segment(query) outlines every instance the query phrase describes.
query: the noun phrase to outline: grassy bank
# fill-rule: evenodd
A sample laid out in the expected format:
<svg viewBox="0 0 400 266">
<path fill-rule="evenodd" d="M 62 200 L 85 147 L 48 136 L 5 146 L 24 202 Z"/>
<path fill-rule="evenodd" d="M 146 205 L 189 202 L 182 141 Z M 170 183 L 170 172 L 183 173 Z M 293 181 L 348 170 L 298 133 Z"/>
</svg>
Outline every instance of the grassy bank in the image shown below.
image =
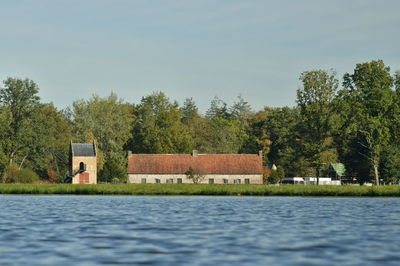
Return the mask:
<svg viewBox="0 0 400 266">
<path fill-rule="evenodd" d="M 254 185 L 199 185 L 177 184 L 120 184 L 116 185 L 112 184 L 86 185 L 56 184 L 0 184 L 0 194 L 30 194 L 47 195 L 51 194 L 66 195 L 163 195 L 209 195 L 232 196 L 339 196 L 362 197 L 400 197 L 400 186 L 382 186 L 378 187 L 356 186 L 314 186 L 292 185 L 276 186 Z"/>
</svg>

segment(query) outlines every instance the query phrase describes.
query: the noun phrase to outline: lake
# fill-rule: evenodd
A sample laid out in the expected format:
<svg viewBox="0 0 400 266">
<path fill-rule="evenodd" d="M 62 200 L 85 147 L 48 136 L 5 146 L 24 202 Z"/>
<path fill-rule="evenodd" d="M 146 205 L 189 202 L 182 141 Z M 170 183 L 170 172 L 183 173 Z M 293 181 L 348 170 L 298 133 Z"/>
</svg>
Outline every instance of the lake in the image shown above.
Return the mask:
<svg viewBox="0 0 400 266">
<path fill-rule="evenodd" d="M 0 264 L 31 265 L 35 264 L 66 265 L 119 265 L 145 264 L 174 265 L 368 265 L 398 265 L 400 261 L 400 198 L 337 198 L 265 197 L 214 197 L 84 196 L 0 196 Z"/>
</svg>

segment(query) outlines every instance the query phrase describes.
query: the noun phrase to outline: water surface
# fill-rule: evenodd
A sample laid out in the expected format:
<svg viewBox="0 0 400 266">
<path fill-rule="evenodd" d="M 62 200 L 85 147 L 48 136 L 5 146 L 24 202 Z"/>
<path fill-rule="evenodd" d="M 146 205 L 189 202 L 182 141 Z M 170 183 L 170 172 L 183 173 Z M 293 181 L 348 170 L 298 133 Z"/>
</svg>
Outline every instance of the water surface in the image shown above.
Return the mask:
<svg viewBox="0 0 400 266">
<path fill-rule="evenodd" d="M 400 198 L 317 198 L 283 197 L 192 197 L 58 196 L 0 196 L 0 263 L 22 265 L 42 264 L 73 265 L 121 265 L 144 264 L 175 265 L 277 265 L 283 264 L 298 265 L 398 265 L 400 261 Z"/>
</svg>

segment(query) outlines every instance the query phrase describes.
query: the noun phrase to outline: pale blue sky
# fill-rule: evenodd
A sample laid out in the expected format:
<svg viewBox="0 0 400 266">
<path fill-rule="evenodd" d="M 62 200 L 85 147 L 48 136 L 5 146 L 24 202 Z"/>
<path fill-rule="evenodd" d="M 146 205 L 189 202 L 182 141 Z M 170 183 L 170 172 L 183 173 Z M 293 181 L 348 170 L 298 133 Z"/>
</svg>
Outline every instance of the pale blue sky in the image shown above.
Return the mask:
<svg viewBox="0 0 400 266">
<path fill-rule="evenodd" d="M 169 97 L 182 103 L 185 98 L 192 97 L 203 112 L 207 109 L 212 98 L 216 95 L 231 104 L 240 93 L 257 111 L 264 106 L 295 105 L 295 93 L 300 84 L 297 77 L 304 70 L 335 68 L 341 78 L 344 72 L 351 72 L 358 63 L 382 58 L 393 70 L 400 70 L 400 0 L 335 0 L 281 0 L 277 1 L 257 0 L 107 0 L 29 0 L 0 0 L 0 79 L 4 80 L 7 76 L 28 77 L 37 82 L 41 89 L 40 95 L 45 102 L 52 102 L 61 109 L 79 98 L 88 98 L 94 93 L 106 97 L 112 90 L 126 101 L 138 103 L 141 97 L 157 90 L 164 91 Z"/>
</svg>

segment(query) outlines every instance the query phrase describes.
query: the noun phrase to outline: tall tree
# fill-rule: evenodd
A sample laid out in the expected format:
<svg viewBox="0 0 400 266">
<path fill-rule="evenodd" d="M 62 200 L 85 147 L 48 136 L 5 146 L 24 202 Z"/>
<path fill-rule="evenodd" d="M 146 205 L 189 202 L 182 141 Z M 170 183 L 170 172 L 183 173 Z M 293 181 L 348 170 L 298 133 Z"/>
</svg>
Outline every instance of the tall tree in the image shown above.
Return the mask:
<svg viewBox="0 0 400 266">
<path fill-rule="evenodd" d="M 229 120 L 222 118 L 218 118 L 210 119 L 202 118 L 197 120 L 193 126 L 193 130 L 194 134 L 193 136 L 194 144 L 196 149 L 203 153 L 238 153 L 242 147 L 244 140 L 246 137 L 245 131 L 241 130 L 239 123 L 236 121 Z"/>
<path fill-rule="evenodd" d="M 400 94 L 400 71 L 398 71 L 400 70 L 396 71 L 394 78 L 394 82 L 396 91 L 399 96 Z"/>
<path fill-rule="evenodd" d="M 336 73 L 334 71 L 318 70 L 306 71 L 301 74 L 300 79 L 303 83 L 303 87 L 297 90 L 297 104 L 300 109 L 301 121 L 299 124 L 299 130 L 301 143 L 306 158 L 308 158 L 311 164 L 318 168 L 323 164 L 329 163 L 337 159 L 337 154 L 332 145 L 332 132 L 337 125 L 337 121 L 332 103 L 335 97 L 339 81 L 335 78 Z"/>
<path fill-rule="evenodd" d="M 3 140 L 3 149 L 9 161 L 10 166 L 17 159 L 22 160 L 27 155 L 26 144 L 33 142 L 32 135 L 32 125 L 31 121 L 34 108 L 38 105 L 40 99 L 38 95 L 39 88 L 31 79 L 7 78 L 4 82 L 4 88 L 0 88 L 0 105 L 8 110 L 10 115 L 9 127 Z"/>
<path fill-rule="evenodd" d="M 182 117 L 181 111 L 176 103 L 171 103 L 164 93 L 160 92 L 155 92 L 150 95 L 143 97 L 140 104 L 136 106 L 136 114 L 137 118 L 134 124 L 132 140 L 129 146 L 135 153 L 188 153 L 192 151 L 193 147 L 193 142 L 188 130 L 187 126 L 183 124 L 181 119 Z"/>
<path fill-rule="evenodd" d="M 91 99 L 87 100 L 78 100 L 73 103 L 72 118 L 73 118 L 74 130 L 76 141 L 86 142 L 95 141 L 104 158 L 99 163 L 99 169 L 101 171 L 104 161 L 111 160 L 123 166 L 126 164 L 125 155 L 123 150 L 124 146 L 130 138 L 134 120 L 133 107 L 125 103 L 116 94 L 112 93 L 108 97 L 102 98 L 97 95 L 93 95 Z"/>
<path fill-rule="evenodd" d="M 182 115 L 182 121 L 185 125 L 189 125 L 193 120 L 199 118 L 200 116 L 198 108 L 196 104 L 192 98 L 187 98 L 184 103 L 182 107 L 183 108 L 180 108 Z"/>
<path fill-rule="evenodd" d="M 390 74 L 390 68 L 384 64 L 383 60 L 378 60 L 364 63 L 357 64 L 353 74 L 346 73 L 344 76 L 344 83 L 345 91 L 341 93 L 343 99 L 349 107 L 349 113 L 347 116 L 346 129 L 348 133 L 353 135 L 357 139 L 358 149 L 359 153 L 366 158 L 372 167 L 375 179 L 375 183 L 379 186 L 379 166 L 381 162 L 382 151 L 392 138 L 390 128 L 392 123 L 396 98 L 394 91 L 391 89 L 393 84 L 393 79 Z"/>
<path fill-rule="evenodd" d="M 302 149 L 299 149 L 298 141 L 300 134 L 295 130 L 298 130 L 298 125 L 300 118 L 299 108 L 281 107 L 283 108 L 273 108 L 265 107 L 264 109 L 265 117 L 263 127 L 268 134 L 271 142 L 268 158 L 270 162 L 283 167 L 288 175 L 297 175 L 301 169 L 297 169 L 295 162 L 298 160 L 302 153 Z"/>
<path fill-rule="evenodd" d="M 210 107 L 206 112 L 206 117 L 209 119 L 219 118 L 228 119 L 231 117 L 227 104 L 222 100 L 219 97 L 215 96 L 212 100 L 210 106 Z"/>
<path fill-rule="evenodd" d="M 237 120 L 240 121 L 241 124 L 247 124 L 247 120 L 252 113 L 252 111 L 251 107 L 249 103 L 243 99 L 241 95 L 240 94 L 237 98 L 237 100 L 230 108 L 230 114 L 232 118 Z"/>
<path fill-rule="evenodd" d="M 35 108 L 32 120 L 33 130 L 33 135 L 36 140 L 34 143 L 29 143 L 27 146 L 29 150 L 29 154 L 26 158 L 29 162 L 31 168 L 35 170 L 43 177 L 48 175 L 49 171 L 54 171 L 59 178 L 63 179 L 68 168 L 68 160 L 69 144 L 72 137 L 72 125 L 62 111 L 58 111 L 52 104 L 40 104 Z"/>
</svg>

